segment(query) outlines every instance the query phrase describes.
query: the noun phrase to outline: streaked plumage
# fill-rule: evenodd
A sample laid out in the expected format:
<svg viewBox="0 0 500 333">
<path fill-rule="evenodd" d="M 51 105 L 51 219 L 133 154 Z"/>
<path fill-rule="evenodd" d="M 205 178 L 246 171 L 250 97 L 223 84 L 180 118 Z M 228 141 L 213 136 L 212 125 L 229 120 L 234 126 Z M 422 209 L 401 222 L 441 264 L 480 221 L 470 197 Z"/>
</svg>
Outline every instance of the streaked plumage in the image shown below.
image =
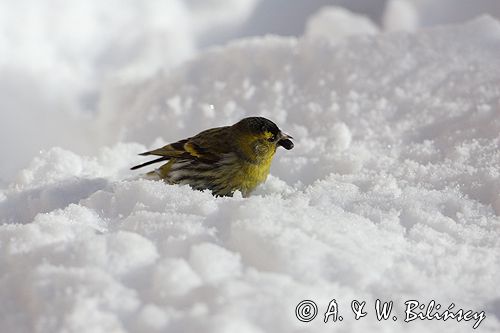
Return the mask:
<svg viewBox="0 0 500 333">
<path fill-rule="evenodd" d="M 139 155 L 155 155 L 161 157 L 132 168 L 134 170 L 150 164 L 165 161 L 169 161 L 157 169 L 146 174 L 147 178 L 162 180 L 170 184 L 188 184 L 193 188 L 199 190 L 210 189 L 215 196 L 230 196 L 237 190 L 241 191 L 244 196 L 248 196 L 253 189 L 267 178 L 273 157 L 279 144 L 289 150 L 293 148 L 291 137 L 285 134 L 270 120 L 260 117 L 248 117 L 233 125 L 209 129 L 191 137 Z"/>
</svg>

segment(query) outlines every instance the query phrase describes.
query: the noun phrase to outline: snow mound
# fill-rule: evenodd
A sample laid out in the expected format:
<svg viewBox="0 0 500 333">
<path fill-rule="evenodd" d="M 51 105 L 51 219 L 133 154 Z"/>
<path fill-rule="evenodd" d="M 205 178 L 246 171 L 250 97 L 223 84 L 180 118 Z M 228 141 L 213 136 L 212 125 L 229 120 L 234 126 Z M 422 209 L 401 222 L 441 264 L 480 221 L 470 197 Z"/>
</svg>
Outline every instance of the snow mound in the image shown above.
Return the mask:
<svg viewBox="0 0 500 333">
<path fill-rule="evenodd" d="M 135 82 L 151 76 L 159 70 L 169 70 L 196 54 L 200 46 L 216 35 L 223 35 L 241 25 L 251 13 L 258 0 L 242 0 L 208 1 L 204 0 L 132 1 L 121 1 L 75 0 L 70 2 L 59 0 L 49 0 L 42 2 L 35 0 L 8 1 L 0 0 L 0 122 L 3 126 L 0 132 L 0 153 L 8 162 L 0 171 L 0 186 L 3 179 L 12 180 L 13 176 L 21 167 L 25 167 L 38 151 L 57 145 L 82 153 L 97 153 L 95 147 L 109 142 L 106 134 L 114 131 L 109 126 L 106 131 L 95 131 L 95 122 L 90 118 L 98 112 L 101 96 L 107 84 L 114 82 Z M 16 136 L 16 149 L 11 149 L 10 140 Z"/>
<path fill-rule="evenodd" d="M 485 312 L 487 317 L 479 329 L 492 332 L 500 329 L 500 296 L 497 285 L 500 280 L 500 167 L 500 23 L 486 16 L 464 25 L 436 28 L 412 34 L 396 33 L 353 37 L 336 44 L 306 37 L 300 39 L 272 37 L 244 40 L 206 52 L 172 73 L 157 76 L 144 83 L 107 90 L 99 124 L 113 124 L 124 143 L 102 150 L 97 157 L 84 157 L 56 147 L 40 154 L 0 196 L 0 327 L 8 332 L 165 332 L 331 332 L 333 324 L 346 331 L 470 331 L 472 322 L 436 321 L 403 322 L 405 300 L 416 299 Z M 163 142 L 179 139 L 209 127 L 233 123 L 246 115 L 260 115 L 271 118 L 295 138 L 296 149 L 278 152 L 268 181 L 251 197 L 215 198 L 208 193 L 146 180 L 134 180 L 127 168 L 141 160 L 135 154 Z M 358 299 L 373 304 L 377 298 L 394 301 L 398 321 L 377 322 L 371 308 L 367 317 L 356 322 L 350 314 L 350 300 Z M 321 312 L 314 322 L 304 323 L 295 319 L 295 306 L 303 299 L 316 300 Z M 322 313 L 334 297 L 345 315 L 342 322 L 323 324 Z"/>
<path fill-rule="evenodd" d="M 383 25 L 385 31 L 396 31 L 401 30 L 414 32 L 418 29 L 420 18 L 419 13 L 417 9 L 417 1 L 405 0 L 389 0 L 386 5 L 386 6 L 383 18 Z"/>
<path fill-rule="evenodd" d="M 362 35 L 366 34 L 371 35 L 376 34 L 380 31 L 375 24 L 368 18 L 364 16 L 355 14 L 341 7 L 328 6 L 330 7 L 324 7 L 309 19 L 306 25 L 305 35 L 309 38 L 323 38 L 335 42 L 354 35 Z"/>
</svg>

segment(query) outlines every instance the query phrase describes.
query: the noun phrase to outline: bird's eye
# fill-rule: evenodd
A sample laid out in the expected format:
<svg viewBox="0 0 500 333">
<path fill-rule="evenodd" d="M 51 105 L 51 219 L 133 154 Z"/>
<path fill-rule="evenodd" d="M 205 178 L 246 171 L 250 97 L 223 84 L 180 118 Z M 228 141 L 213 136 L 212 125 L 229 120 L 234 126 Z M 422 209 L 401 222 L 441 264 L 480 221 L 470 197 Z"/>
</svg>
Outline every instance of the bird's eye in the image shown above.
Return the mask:
<svg viewBox="0 0 500 333">
<path fill-rule="evenodd" d="M 269 143 L 270 142 L 274 142 L 276 138 L 275 135 L 272 135 L 272 136 L 268 138 Z"/>
</svg>

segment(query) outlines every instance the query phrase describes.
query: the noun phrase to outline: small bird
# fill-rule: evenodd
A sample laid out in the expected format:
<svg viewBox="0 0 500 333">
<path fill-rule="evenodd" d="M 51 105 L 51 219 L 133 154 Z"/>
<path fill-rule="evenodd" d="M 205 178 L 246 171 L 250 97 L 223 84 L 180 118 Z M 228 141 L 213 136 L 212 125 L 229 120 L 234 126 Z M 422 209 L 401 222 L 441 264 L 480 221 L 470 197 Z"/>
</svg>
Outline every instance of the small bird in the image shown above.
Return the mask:
<svg viewBox="0 0 500 333">
<path fill-rule="evenodd" d="M 163 180 L 170 184 L 189 184 L 193 189 L 200 190 L 210 189 L 215 196 L 232 196 L 234 192 L 239 190 L 245 198 L 254 190 L 256 186 L 265 181 L 269 173 L 272 160 L 278 146 L 281 146 L 288 150 L 294 147 L 291 136 L 281 132 L 275 123 L 263 117 L 249 117 L 241 120 L 234 125 L 214 128 L 203 131 L 192 137 L 169 144 L 163 147 L 140 154 L 141 156 L 155 155 L 160 157 L 151 161 L 132 167 L 131 171 L 155 163 L 169 161 L 157 169 L 146 174 L 146 178 L 159 180 Z"/>
</svg>

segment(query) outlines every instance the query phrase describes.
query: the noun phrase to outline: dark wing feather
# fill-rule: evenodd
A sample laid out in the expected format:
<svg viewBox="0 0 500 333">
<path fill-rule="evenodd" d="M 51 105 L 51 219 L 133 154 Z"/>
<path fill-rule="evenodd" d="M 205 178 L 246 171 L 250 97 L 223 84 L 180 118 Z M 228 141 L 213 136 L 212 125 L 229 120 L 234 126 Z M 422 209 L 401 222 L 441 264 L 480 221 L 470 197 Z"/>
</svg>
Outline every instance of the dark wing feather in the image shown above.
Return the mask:
<svg viewBox="0 0 500 333">
<path fill-rule="evenodd" d="M 163 161 L 168 160 L 168 158 L 164 157 L 160 157 L 160 158 L 150 161 L 147 162 L 139 165 L 137 165 L 131 168 L 130 170 L 135 170 L 151 164 L 157 163 Z"/>
<path fill-rule="evenodd" d="M 162 157 L 131 168 L 134 170 L 147 165 L 174 158 L 198 160 L 208 163 L 213 163 L 220 160 L 222 154 L 227 153 L 231 151 L 230 129 L 226 125 L 226 127 L 213 128 L 202 132 L 193 137 L 176 142 L 157 149 L 139 154 L 142 156 L 154 155 Z"/>
</svg>

